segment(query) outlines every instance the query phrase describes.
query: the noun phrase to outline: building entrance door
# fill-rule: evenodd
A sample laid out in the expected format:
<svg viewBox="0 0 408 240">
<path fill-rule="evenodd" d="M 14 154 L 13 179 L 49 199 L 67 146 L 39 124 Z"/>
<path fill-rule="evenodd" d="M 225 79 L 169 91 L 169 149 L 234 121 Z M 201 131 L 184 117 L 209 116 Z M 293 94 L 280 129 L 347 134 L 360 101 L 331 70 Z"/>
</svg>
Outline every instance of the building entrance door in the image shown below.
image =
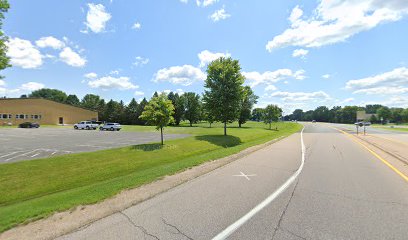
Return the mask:
<svg viewBox="0 0 408 240">
<path fill-rule="evenodd" d="M 59 117 L 59 124 L 63 124 L 63 117 Z"/>
</svg>

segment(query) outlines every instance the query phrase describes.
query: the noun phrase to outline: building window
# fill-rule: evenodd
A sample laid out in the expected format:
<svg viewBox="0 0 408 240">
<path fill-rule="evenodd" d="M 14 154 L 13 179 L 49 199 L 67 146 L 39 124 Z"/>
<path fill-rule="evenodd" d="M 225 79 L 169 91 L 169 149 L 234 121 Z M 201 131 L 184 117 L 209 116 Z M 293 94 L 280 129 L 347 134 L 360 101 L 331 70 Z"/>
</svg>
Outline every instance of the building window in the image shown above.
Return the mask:
<svg viewBox="0 0 408 240">
<path fill-rule="evenodd" d="M 41 119 L 41 115 L 36 115 L 38 114 L 34 115 L 31 115 L 31 119 L 37 119 L 35 120 Z"/>
<path fill-rule="evenodd" d="M 0 114 L 0 119 L 10 119 L 11 118 L 11 114 Z"/>
<path fill-rule="evenodd" d="M 28 118 L 28 115 L 22 114 L 17 114 L 16 117 L 16 119 L 24 119 Z"/>
</svg>

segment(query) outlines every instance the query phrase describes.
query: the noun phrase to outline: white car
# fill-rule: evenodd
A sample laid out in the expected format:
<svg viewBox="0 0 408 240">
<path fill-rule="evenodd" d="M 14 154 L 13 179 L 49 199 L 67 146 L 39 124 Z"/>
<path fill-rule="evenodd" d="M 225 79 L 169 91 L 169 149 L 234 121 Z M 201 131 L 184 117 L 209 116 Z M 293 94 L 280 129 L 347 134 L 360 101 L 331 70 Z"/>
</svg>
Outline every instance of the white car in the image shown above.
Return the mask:
<svg viewBox="0 0 408 240">
<path fill-rule="evenodd" d="M 120 131 L 122 127 L 121 126 L 119 123 L 106 123 L 98 128 L 101 130 L 105 130 L 116 131 Z"/>
<path fill-rule="evenodd" d="M 82 121 L 74 125 L 74 129 L 82 129 L 91 130 L 91 129 L 95 130 L 97 129 L 99 125 L 95 123 L 94 123 L 91 121 Z"/>
</svg>

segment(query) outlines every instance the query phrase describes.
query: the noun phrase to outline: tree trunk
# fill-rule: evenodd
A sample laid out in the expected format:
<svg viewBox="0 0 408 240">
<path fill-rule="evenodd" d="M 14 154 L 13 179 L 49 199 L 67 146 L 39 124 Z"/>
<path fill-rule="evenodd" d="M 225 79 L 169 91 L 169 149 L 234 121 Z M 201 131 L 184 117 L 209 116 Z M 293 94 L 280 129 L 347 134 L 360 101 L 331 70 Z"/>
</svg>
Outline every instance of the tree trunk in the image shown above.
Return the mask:
<svg viewBox="0 0 408 240">
<path fill-rule="evenodd" d="M 210 121 L 210 129 L 212 124 Z"/>
<path fill-rule="evenodd" d="M 160 128 L 161 132 L 161 145 L 164 145 L 163 140 L 163 127 Z"/>
<path fill-rule="evenodd" d="M 192 127 L 192 121 L 190 121 L 190 127 Z"/>
<path fill-rule="evenodd" d="M 269 123 L 269 128 L 271 131 L 271 123 Z"/>
<path fill-rule="evenodd" d="M 241 122 L 237 122 L 239 123 L 239 128 L 241 128 Z"/>
<path fill-rule="evenodd" d="M 224 136 L 227 136 L 227 124 L 228 123 L 224 122 Z"/>
</svg>

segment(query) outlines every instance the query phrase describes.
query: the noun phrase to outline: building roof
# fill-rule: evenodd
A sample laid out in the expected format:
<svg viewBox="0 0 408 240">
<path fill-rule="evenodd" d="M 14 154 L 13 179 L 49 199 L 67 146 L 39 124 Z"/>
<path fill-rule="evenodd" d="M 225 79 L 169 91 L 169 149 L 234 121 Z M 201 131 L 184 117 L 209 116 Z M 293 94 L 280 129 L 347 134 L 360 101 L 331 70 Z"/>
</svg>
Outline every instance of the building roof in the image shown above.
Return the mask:
<svg viewBox="0 0 408 240">
<path fill-rule="evenodd" d="M 88 111 L 97 112 L 97 111 L 89 109 L 79 106 L 71 105 L 66 103 L 62 103 L 54 100 L 38 97 L 34 97 L 20 98 L 6 98 L 2 97 L 1 99 L 0 97 L 0 101 L 5 100 L 44 100 L 49 101 L 60 104 L 66 105 L 72 107 L 80 108 Z"/>
</svg>

